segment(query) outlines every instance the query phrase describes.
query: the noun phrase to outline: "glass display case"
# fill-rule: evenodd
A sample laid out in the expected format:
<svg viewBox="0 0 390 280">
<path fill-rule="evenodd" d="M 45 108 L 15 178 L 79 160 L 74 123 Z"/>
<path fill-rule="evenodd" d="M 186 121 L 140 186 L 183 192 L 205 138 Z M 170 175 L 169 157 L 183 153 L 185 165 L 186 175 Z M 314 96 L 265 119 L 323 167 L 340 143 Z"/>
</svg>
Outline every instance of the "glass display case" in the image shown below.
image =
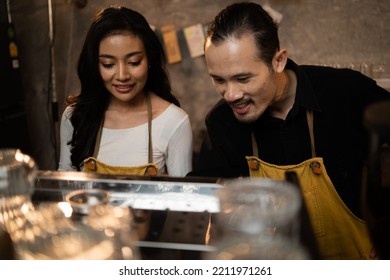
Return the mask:
<svg viewBox="0 0 390 280">
<path fill-rule="evenodd" d="M 212 257 L 219 250 L 218 243 L 224 236 L 219 229 L 221 225 L 221 215 L 229 215 L 229 209 L 221 209 L 221 195 L 226 188 L 225 183 L 216 178 L 152 176 L 111 175 L 79 172 L 37 171 L 32 199 L 35 206 L 47 202 L 69 202 L 69 197 L 73 195 L 74 202 L 78 200 L 78 196 L 84 192 L 84 197 L 80 198 L 81 202 L 105 198 L 110 206 L 130 209 L 133 217 L 132 228 L 137 234 L 136 245 L 139 250 L 141 259 L 206 259 Z M 314 259 L 318 258 L 318 253 L 309 219 L 304 204 L 301 205 L 295 222 L 299 227 L 299 246 L 276 246 L 267 241 L 272 248 L 293 248 L 294 252 L 272 252 L 268 250 L 261 255 L 265 258 L 274 256 L 290 258 L 307 258 Z M 270 182 L 265 179 L 259 179 L 256 184 L 260 187 L 264 185 L 280 184 L 284 187 L 292 188 L 301 196 L 298 185 L 293 181 L 295 177 L 287 176 L 286 181 Z M 102 192 L 104 195 L 89 198 L 93 190 Z M 304 253 L 295 255 L 296 247 Z M 271 198 L 266 198 L 267 201 L 276 202 Z M 103 193 L 109 193 L 108 199 Z M 250 219 L 257 220 L 255 216 Z"/>
<path fill-rule="evenodd" d="M 48 202 L 66 202 L 69 195 L 85 190 L 99 190 L 109 193 L 108 203 L 114 206 L 131 209 L 133 216 L 133 228 L 137 233 L 138 238 L 137 243 L 142 259 L 201 259 L 203 254 L 215 250 L 209 243 L 211 236 L 211 215 L 220 211 L 220 207 L 217 190 L 224 186 L 216 183 L 216 178 L 181 178 L 158 176 L 141 176 L 112 175 L 78 172 L 52 171 L 38 171 L 35 180 L 32 200 L 35 206 Z"/>
</svg>

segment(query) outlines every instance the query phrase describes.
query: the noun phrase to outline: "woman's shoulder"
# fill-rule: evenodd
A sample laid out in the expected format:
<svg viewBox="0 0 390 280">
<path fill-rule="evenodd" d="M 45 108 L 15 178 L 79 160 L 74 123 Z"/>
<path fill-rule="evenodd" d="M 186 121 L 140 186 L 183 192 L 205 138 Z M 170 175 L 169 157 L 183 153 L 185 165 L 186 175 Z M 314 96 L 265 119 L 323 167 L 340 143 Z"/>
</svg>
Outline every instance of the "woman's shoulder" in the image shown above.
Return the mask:
<svg viewBox="0 0 390 280">
<path fill-rule="evenodd" d="M 68 105 L 64 110 L 62 116 L 62 117 L 66 119 L 70 119 L 74 110 L 74 106 L 70 105 Z"/>
<path fill-rule="evenodd" d="M 172 103 L 170 103 L 170 104 L 160 115 L 156 117 L 153 121 L 159 129 L 161 129 L 167 133 L 177 130 L 180 127 L 184 129 L 185 128 L 191 127 L 189 116 L 183 109 L 179 107 Z"/>
<path fill-rule="evenodd" d="M 184 116 L 188 116 L 188 114 L 183 108 L 179 107 L 176 105 L 172 103 L 171 103 L 169 107 L 166 109 L 172 111 L 172 112 L 177 114 L 180 115 Z"/>
<path fill-rule="evenodd" d="M 175 115 L 175 118 L 179 116 L 184 117 L 188 116 L 187 112 L 186 112 L 181 108 L 174 104 L 169 102 L 158 96 L 154 94 L 153 93 L 152 98 L 153 114 L 157 115 L 157 117 L 163 115 Z"/>
</svg>

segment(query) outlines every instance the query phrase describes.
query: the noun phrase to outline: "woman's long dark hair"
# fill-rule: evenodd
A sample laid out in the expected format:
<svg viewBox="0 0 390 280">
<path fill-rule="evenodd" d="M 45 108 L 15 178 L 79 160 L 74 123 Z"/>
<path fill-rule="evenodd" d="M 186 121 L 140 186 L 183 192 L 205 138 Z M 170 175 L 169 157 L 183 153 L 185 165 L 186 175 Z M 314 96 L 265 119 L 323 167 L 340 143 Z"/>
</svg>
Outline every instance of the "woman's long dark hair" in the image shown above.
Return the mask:
<svg viewBox="0 0 390 280">
<path fill-rule="evenodd" d="M 166 69 L 166 59 L 163 48 L 159 39 L 146 20 L 140 13 L 125 7 L 115 6 L 111 6 L 101 11 L 96 17 L 89 29 L 79 58 L 77 71 L 81 85 L 81 93 L 75 96 L 69 96 L 67 99 L 67 104 L 73 106 L 73 112 L 70 119 L 74 129 L 73 136 L 69 143 L 71 146 L 71 158 L 72 166 L 78 170 L 84 159 L 93 155 L 98 129 L 101 124 L 108 105 L 110 94 L 105 87 L 99 72 L 98 58 L 99 52 L 99 45 L 102 39 L 111 34 L 123 31 L 129 31 L 133 34 L 141 39 L 145 48 L 149 64 L 148 78 L 144 88 L 146 92 L 152 91 L 162 98 L 180 107 L 179 101 L 172 95 L 172 91 Z"/>
</svg>

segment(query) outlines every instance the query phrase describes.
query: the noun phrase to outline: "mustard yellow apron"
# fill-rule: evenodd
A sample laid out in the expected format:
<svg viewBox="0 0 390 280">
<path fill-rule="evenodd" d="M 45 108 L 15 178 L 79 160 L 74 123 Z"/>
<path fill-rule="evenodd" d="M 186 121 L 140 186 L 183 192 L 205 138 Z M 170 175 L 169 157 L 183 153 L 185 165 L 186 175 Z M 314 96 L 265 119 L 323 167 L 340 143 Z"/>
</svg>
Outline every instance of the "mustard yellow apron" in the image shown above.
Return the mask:
<svg viewBox="0 0 390 280">
<path fill-rule="evenodd" d="M 310 133 L 312 153 L 312 158 L 296 165 L 285 165 L 281 166 L 270 164 L 259 159 L 258 154 L 256 141 L 252 133 L 252 140 L 254 156 L 246 156 L 251 177 L 264 177 L 279 180 L 284 180 L 286 171 L 294 171 L 297 175 L 300 181 L 300 185 L 315 235 L 317 240 L 319 252 L 322 259 L 370 259 L 370 252 L 373 247 L 371 243 L 366 223 L 354 215 L 348 208 L 341 199 L 338 194 L 326 171 L 322 158 L 315 156 L 315 152 L 313 126 L 313 118 L 312 111 L 307 110 L 307 119 Z"/>
<path fill-rule="evenodd" d="M 149 94 L 146 94 L 147 107 L 148 113 L 148 164 L 137 166 L 113 166 L 109 165 L 97 160 L 98 150 L 99 152 L 100 143 L 102 132 L 103 122 L 100 127 L 98 132 L 93 155 L 92 157 L 89 157 L 83 161 L 84 165 L 84 172 L 94 172 L 106 174 L 115 174 L 138 175 L 142 176 L 147 175 L 157 175 L 158 171 L 157 166 L 153 162 L 152 137 L 151 133 L 152 123 L 152 113 L 151 102 Z"/>
</svg>

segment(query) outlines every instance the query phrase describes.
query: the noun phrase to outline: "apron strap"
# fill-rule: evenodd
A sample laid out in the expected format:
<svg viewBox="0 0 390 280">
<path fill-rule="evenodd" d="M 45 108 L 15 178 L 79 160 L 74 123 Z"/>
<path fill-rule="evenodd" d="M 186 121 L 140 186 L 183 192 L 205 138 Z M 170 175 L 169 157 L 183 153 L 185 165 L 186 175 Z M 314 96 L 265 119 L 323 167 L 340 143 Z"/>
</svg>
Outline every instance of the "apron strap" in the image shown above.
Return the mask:
<svg viewBox="0 0 390 280">
<path fill-rule="evenodd" d="M 307 109 L 306 112 L 307 121 L 309 129 L 310 138 L 311 144 L 311 148 L 312 158 L 315 158 L 316 156 L 315 146 L 314 137 L 314 131 L 313 126 L 314 128 L 313 121 L 313 111 L 309 109 Z M 251 132 L 252 148 L 253 156 L 259 158 L 258 148 L 256 140 L 256 138 L 253 131 Z"/>
<path fill-rule="evenodd" d="M 309 129 L 311 144 L 312 159 L 316 157 L 315 145 L 314 138 L 314 131 L 313 126 L 314 128 L 313 121 L 313 111 L 309 109 L 307 109 L 306 112 L 307 120 Z"/>
<path fill-rule="evenodd" d="M 101 139 L 102 134 L 103 122 L 103 120 L 101 124 L 99 127 L 96 139 L 94 150 L 93 157 L 96 158 L 97 158 L 98 153 L 99 151 Z"/>
<path fill-rule="evenodd" d="M 152 139 L 152 133 L 151 135 L 152 127 L 152 108 L 150 96 L 147 92 L 146 97 L 146 99 L 148 115 L 148 163 L 153 163 L 153 158 Z M 103 124 L 103 120 L 101 124 L 99 127 L 95 144 L 93 156 L 96 159 L 99 151 L 102 133 Z"/>
<path fill-rule="evenodd" d="M 256 138 L 253 131 L 251 132 L 252 148 L 253 156 L 257 157 L 258 159 L 259 157 L 258 148 L 256 140 Z"/>
<path fill-rule="evenodd" d="M 148 114 L 148 161 L 149 163 L 153 163 L 153 157 L 152 138 L 152 107 L 151 102 L 150 95 L 148 92 L 146 95 L 147 108 Z"/>
</svg>

